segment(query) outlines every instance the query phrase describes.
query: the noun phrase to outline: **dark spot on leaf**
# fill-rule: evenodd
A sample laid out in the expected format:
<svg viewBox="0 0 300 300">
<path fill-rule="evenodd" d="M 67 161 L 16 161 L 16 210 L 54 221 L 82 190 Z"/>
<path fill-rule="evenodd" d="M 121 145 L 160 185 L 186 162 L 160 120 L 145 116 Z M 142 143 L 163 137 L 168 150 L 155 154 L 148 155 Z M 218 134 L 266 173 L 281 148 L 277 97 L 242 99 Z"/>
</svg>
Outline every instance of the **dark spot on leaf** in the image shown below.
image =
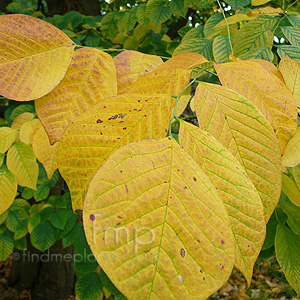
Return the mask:
<svg viewBox="0 0 300 300">
<path fill-rule="evenodd" d="M 141 110 L 142 109 L 137 110 L 140 112 Z"/>
<path fill-rule="evenodd" d="M 115 225 L 120 225 L 122 223 L 118 223 Z"/>
<path fill-rule="evenodd" d="M 274 133 L 276 133 L 276 129 L 274 129 Z"/>
<path fill-rule="evenodd" d="M 168 137 L 169 140 L 171 140 L 171 137 Z"/>
<path fill-rule="evenodd" d="M 94 221 L 95 219 L 95 215 L 93 214 L 90 215 L 90 220 Z"/>
<path fill-rule="evenodd" d="M 117 139 L 120 139 L 120 137 L 117 137 Z"/>
<path fill-rule="evenodd" d="M 225 119 L 227 119 L 227 116 L 225 114 Z"/>
<path fill-rule="evenodd" d="M 118 218 L 122 218 L 119 214 L 118 217 Z"/>
<path fill-rule="evenodd" d="M 197 240 L 200 244 L 200 240 L 198 239 Z"/>
<path fill-rule="evenodd" d="M 147 117 L 146 113 L 144 116 L 145 117 Z"/>
<path fill-rule="evenodd" d="M 137 101 L 140 102 L 140 100 Z"/>
<path fill-rule="evenodd" d="M 118 116 L 122 119 L 128 114 L 123 114 L 125 115 L 123 115 Z"/>
<path fill-rule="evenodd" d="M 184 186 L 184 190 L 188 189 L 186 188 L 188 187 Z"/>
<path fill-rule="evenodd" d="M 97 119 L 97 123 L 102 123 L 103 121 L 99 119 Z"/>
<path fill-rule="evenodd" d="M 119 121 L 119 123 L 123 123 L 125 121 Z"/>
<path fill-rule="evenodd" d="M 137 109 L 134 109 L 134 111 L 137 111 Z"/>
<path fill-rule="evenodd" d="M 203 271 L 204 270 L 200 269 L 200 272 L 203 273 Z"/>
<path fill-rule="evenodd" d="M 103 135 L 102 131 L 101 133 L 100 131 L 100 135 Z"/>
<path fill-rule="evenodd" d="M 107 106 L 102 107 L 105 109 L 106 107 Z"/>
<path fill-rule="evenodd" d="M 193 179 L 196 183 L 197 179 L 196 176 L 195 178 L 194 176 Z"/>
<path fill-rule="evenodd" d="M 126 184 L 125 187 L 127 193 L 128 195 L 128 188 Z"/>
<path fill-rule="evenodd" d="M 118 118 L 118 115 L 114 115 L 107 120 L 110 120 Z"/>
<path fill-rule="evenodd" d="M 124 171 L 120 170 L 120 174 L 121 173 Z"/>
<path fill-rule="evenodd" d="M 225 241 L 223 240 L 221 240 L 221 244 L 225 244 Z"/>
<path fill-rule="evenodd" d="M 205 277 L 203 277 L 203 280 L 205 280 Z"/>
<path fill-rule="evenodd" d="M 182 248 L 180 252 L 181 255 L 184 259 L 185 255 L 185 250 Z"/>
<path fill-rule="evenodd" d="M 123 130 L 126 130 L 127 128 L 128 127 L 124 127 Z"/>
</svg>

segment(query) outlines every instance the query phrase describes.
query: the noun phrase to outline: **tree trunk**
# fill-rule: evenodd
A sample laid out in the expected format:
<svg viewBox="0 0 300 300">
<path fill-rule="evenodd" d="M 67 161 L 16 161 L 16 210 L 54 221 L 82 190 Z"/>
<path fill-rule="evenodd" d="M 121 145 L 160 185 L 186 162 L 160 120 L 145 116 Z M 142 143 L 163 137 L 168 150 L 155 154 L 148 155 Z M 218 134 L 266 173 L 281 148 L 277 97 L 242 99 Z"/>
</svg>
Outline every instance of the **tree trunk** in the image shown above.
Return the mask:
<svg viewBox="0 0 300 300">
<path fill-rule="evenodd" d="M 72 247 L 63 248 L 62 241 L 60 240 L 54 244 L 51 248 L 43 253 L 38 250 L 31 245 L 29 236 L 27 236 L 27 250 L 25 251 L 15 250 L 13 256 L 12 270 L 8 279 L 8 283 L 15 289 L 20 292 L 26 289 L 31 291 L 31 300 L 66 300 L 74 293 L 75 275 L 71 262 L 74 256 L 74 252 Z"/>
<path fill-rule="evenodd" d="M 46 0 L 48 9 L 48 16 L 52 16 L 56 14 L 60 14 L 62 15 L 70 11 L 77 11 L 85 15 L 91 15 L 93 16 L 100 15 L 100 1 L 98 0 Z"/>
</svg>

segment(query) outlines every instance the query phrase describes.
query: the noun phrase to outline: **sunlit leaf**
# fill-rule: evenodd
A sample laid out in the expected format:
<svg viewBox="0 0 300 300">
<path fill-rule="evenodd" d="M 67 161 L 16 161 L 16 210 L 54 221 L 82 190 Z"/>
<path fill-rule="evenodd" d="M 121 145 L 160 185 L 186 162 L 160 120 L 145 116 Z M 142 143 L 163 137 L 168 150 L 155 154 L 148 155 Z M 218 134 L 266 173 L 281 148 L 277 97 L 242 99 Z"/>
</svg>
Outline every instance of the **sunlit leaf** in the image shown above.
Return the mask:
<svg viewBox="0 0 300 300">
<path fill-rule="evenodd" d="M 131 50 L 127 50 L 122 52 L 116 56 L 115 56 L 113 60 L 115 64 L 117 73 L 118 92 L 119 94 L 123 92 L 123 90 L 138 80 L 140 76 L 150 72 L 157 68 L 157 67 L 163 63 L 162 59 L 158 56 L 145 54 L 140 52 Z"/>
<path fill-rule="evenodd" d="M 183 113 L 187 106 L 191 98 L 191 95 L 189 94 L 184 94 L 186 95 L 182 95 L 179 99 L 177 104 L 176 111 L 175 115 L 178 117 Z"/>
<path fill-rule="evenodd" d="M 10 206 L 13 202 L 17 192 L 17 181 L 14 174 L 9 170 L 5 167 L 0 167 L 0 214 L 4 213 Z"/>
<path fill-rule="evenodd" d="M 0 127 L 0 153 L 5 153 L 15 141 L 18 136 L 18 131 L 9 127 Z"/>
<path fill-rule="evenodd" d="M 300 245 L 300 240 L 298 236 L 292 232 L 293 231 L 283 224 L 279 223 L 277 229 L 275 240 L 275 245 L 276 257 L 281 268 L 282 269 L 287 280 L 295 290 L 299 297 L 300 293 L 300 272 L 299 274 L 300 266 L 300 251 L 299 253 Z"/>
<path fill-rule="evenodd" d="M 280 70 L 271 62 L 267 60 L 259 59 L 250 59 L 247 61 L 252 61 L 259 64 L 271 73 L 278 77 L 280 80 L 284 82 L 284 79 L 282 75 Z"/>
<path fill-rule="evenodd" d="M 7 154 L 7 166 L 10 171 L 14 174 L 17 180 L 18 185 L 25 186 L 35 190 L 37 181 L 38 173 L 38 165 L 36 161 L 36 158 L 33 151 L 31 147 L 26 144 L 22 142 L 17 142 L 12 145 L 9 150 Z"/>
<path fill-rule="evenodd" d="M 280 151 L 277 139 L 270 124 L 253 104 L 253 103 L 239 94 L 231 90 L 221 86 L 206 83 L 202 83 L 198 85 L 195 96 L 195 107 L 200 128 L 205 129 L 216 138 L 234 155 L 245 169 L 249 177 L 260 194 L 264 207 L 264 214 L 267 221 L 270 217 L 279 200 L 281 183 L 281 162 Z"/>
<path fill-rule="evenodd" d="M 25 143 L 29 145 L 31 144 L 31 134 L 33 130 L 33 129 L 40 121 L 37 119 L 33 119 L 31 120 L 26 122 L 21 126 L 20 131 L 20 141 Z"/>
<path fill-rule="evenodd" d="M 286 56 L 281 59 L 281 60 L 279 64 L 279 69 L 283 77 L 286 84 L 289 88 L 293 94 L 296 100 L 297 106 L 300 107 L 300 62 L 292 60 L 290 57 Z"/>
<path fill-rule="evenodd" d="M 82 209 L 84 199 L 89 183 L 99 168 L 112 152 L 128 143 L 145 139 L 165 137 L 169 128 L 170 116 L 175 100 L 168 95 L 158 95 L 124 94 L 119 96 L 109 98 L 99 103 L 76 119 L 73 124 L 67 128 L 60 142 L 59 149 L 57 150 L 58 156 L 59 170 L 69 187 L 72 196 L 73 210 Z"/>
<path fill-rule="evenodd" d="M 232 89 L 248 98 L 250 100 L 256 105 L 273 127 L 280 144 L 281 152 L 283 155 L 287 142 L 291 139 L 295 133 L 297 128 L 297 106 L 294 97 L 286 85 L 279 78 L 259 64 L 253 61 L 242 61 L 240 60 L 236 62 L 214 65 L 222 84 L 227 87 Z"/>
<path fill-rule="evenodd" d="M 271 0 L 252 0 L 251 3 L 253 6 L 259 6 L 269 2 Z"/>
<path fill-rule="evenodd" d="M 11 125 L 11 128 L 16 130 L 20 130 L 23 124 L 27 122 L 32 120 L 34 118 L 34 114 L 29 112 L 25 112 L 17 116 L 14 120 Z"/>
<path fill-rule="evenodd" d="M 259 195 L 253 184 L 235 157 L 214 138 L 210 134 L 191 124 L 180 121 L 179 142 L 198 164 L 211 180 L 224 204 L 227 211 L 235 239 L 236 243 L 236 257 L 235 266 L 244 274 L 249 284 L 251 281 L 252 273 L 254 265 L 263 244 L 265 236 L 265 222 L 263 212 L 263 206 Z"/>
<path fill-rule="evenodd" d="M 181 69 L 176 69 L 172 70 L 168 69 L 164 69 L 156 72 L 156 70 L 148 74 L 141 76 L 138 81 L 137 81 L 122 92 L 122 94 L 132 94 L 136 93 L 145 94 L 163 94 L 178 95 L 186 86 L 189 82 L 190 76 L 191 71 L 190 70 L 179 68 Z"/>
<path fill-rule="evenodd" d="M 32 136 L 32 146 L 34 153 L 37 158 L 43 165 L 47 173 L 48 178 L 51 179 L 52 176 L 54 172 L 57 168 L 57 151 L 59 143 L 57 143 L 53 145 L 50 144 L 48 136 L 45 130 L 41 124 L 42 123 L 36 124 L 36 128 Z"/>
<path fill-rule="evenodd" d="M 56 27 L 42 20 L 26 15 L 10 14 L 10 15 L 0 15 L 0 45 L 1 49 L 0 58 L 0 94 L 11 99 L 21 101 L 25 101 L 38 98 L 50 92 L 61 80 L 64 76 L 68 68 L 71 61 L 75 45 L 71 39 Z"/>
<path fill-rule="evenodd" d="M 43 97 L 36 100 L 35 105 L 38 116 L 47 132 L 51 143 L 52 144 L 59 140 L 65 129 L 74 119 L 88 109 L 94 104 L 106 98 L 117 94 L 117 84 L 115 67 L 111 56 L 99 50 L 91 48 L 82 48 L 75 51 L 74 57 L 65 77 L 59 85 L 50 93 Z"/>
<path fill-rule="evenodd" d="M 300 127 L 298 127 L 296 134 L 291 139 L 288 143 L 286 147 L 285 151 L 282 157 L 282 165 L 286 167 L 292 167 L 297 166 L 300 162 Z"/>
<path fill-rule="evenodd" d="M 116 151 L 112 155 L 99 170 L 91 182 L 84 207 L 84 227 L 88 242 L 100 265 L 118 289 L 129 299 L 205 299 L 225 283 L 230 275 L 234 260 L 234 243 L 227 215 L 224 206 L 211 182 L 202 170 L 171 137 L 158 140 L 149 140 L 130 144 Z M 117 258 L 113 260 L 101 259 L 109 254 Z M 139 257 L 134 262 L 132 257 Z"/>
</svg>

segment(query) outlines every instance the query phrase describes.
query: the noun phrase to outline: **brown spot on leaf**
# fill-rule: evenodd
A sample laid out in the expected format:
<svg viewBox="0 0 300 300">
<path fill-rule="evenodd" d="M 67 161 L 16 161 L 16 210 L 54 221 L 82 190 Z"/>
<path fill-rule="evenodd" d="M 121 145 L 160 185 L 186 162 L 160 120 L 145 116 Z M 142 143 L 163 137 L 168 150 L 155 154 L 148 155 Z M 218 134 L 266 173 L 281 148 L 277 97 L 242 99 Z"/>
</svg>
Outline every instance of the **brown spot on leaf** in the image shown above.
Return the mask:
<svg viewBox="0 0 300 300">
<path fill-rule="evenodd" d="M 225 243 L 225 242 L 222 238 L 221 243 L 223 246 Z"/>
<path fill-rule="evenodd" d="M 204 270 L 200 269 L 200 272 L 203 273 L 203 271 Z"/>
<path fill-rule="evenodd" d="M 94 221 L 95 219 L 95 215 L 93 214 L 90 215 L 90 220 Z"/>
<path fill-rule="evenodd" d="M 103 121 L 99 119 L 97 119 L 97 123 L 102 123 Z"/>
<path fill-rule="evenodd" d="M 127 193 L 128 195 L 128 188 L 126 184 L 125 187 Z"/>
<path fill-rule="evenodd" d="M 122 223 L 118 223 L 116 225 L 118 226 Z"/>
<path fill-rule="evenodd" d="M 180 252 L 180 253 L 183 259 L 185 256 L 185 250 L 182 248 Z"/>
<path fill-rule="evenodd" d="M 128 127 L 124 127 L 123 130 L 126 130 L 127 128 Z"/>
<path fill-rule="evenodd" d="M 118 117 L 118 115 L 114 115 L 112 116 L 107 120 L 117 119 Z"/>
<path fill-rule="evenodd" d="M 193 179 L 196 183 L 197 179 L 196 176 L 195 178 L 194 176 Z"/>
<path fill-rule="evenodd" d="M 119 214 L 118 217 L 118 218 L 122 218 Z"/>
<path fill-rule="evenodd" d="M 122 119 L 128 114 L 123 114 L 125 115 L 121 115 L 118 117 Z"/>
</svg>

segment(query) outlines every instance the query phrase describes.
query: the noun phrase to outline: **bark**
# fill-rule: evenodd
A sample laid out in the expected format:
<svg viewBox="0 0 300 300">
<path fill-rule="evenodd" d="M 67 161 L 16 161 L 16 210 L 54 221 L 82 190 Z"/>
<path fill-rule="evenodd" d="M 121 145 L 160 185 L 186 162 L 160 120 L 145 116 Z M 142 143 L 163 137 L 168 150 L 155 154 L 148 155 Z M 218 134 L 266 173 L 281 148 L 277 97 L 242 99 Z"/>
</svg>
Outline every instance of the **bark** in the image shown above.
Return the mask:
<svg viewBox="0 0 300 300">
<path fill-rule="evenodd" d="M 46 0 L 48 9 L 48 16 L 52 16 L 56 14 L 58 14 L 62 15 L 70 11 L 77 11 L 85 15 L 91 15 L 93 16 L 100 15 L 100 1 L 98 0 Z"/>
<path fill-rule="evenodd" d="M 71 263 L 74 253 L 72 246 L 64 249 L 61 240 L 57 242 L 48 250 L 42 253 L 31 245 L 29 235 L 26 240 L 28 242 L 26 251 L 15 250 L 13 256 L 12 270 L 9 276 L 8 281 L 9 285 L 19 292 L 26 290 L 31 290 L 31 300 L 67 300 L 70 296 L 74 294 L 75 273 Z"/>
</svg>

